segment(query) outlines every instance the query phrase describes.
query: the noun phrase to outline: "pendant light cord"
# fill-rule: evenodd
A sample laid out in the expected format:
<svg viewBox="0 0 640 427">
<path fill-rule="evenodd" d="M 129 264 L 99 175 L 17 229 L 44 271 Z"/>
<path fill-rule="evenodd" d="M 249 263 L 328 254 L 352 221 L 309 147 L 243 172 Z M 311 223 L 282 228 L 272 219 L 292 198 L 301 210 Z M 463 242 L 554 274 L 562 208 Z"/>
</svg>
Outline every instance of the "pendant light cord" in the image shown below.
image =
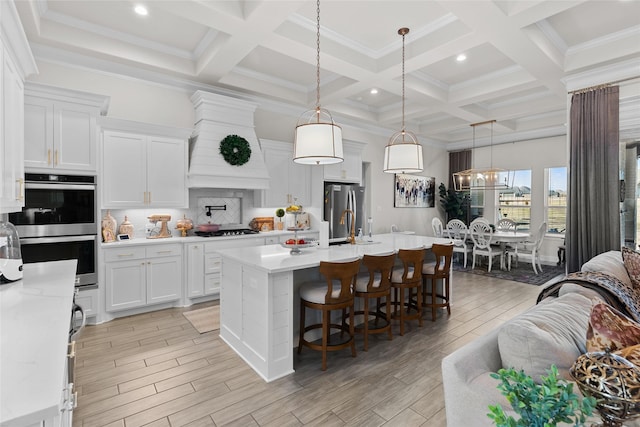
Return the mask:
<svg viewBox="0 0 640 427">
<path fill-rule="evenodd" d="M 316 105 L 316 109 L 320 111 L 320 0 L 317 0 L 317 37 L 316 41 L 317 45 L 317 57 L 316 55 L 317 63 L 317 87 L 316 94 L 317 98 Z"/>
<path fill-rule="evenodd" d="M 409 30 L 408 28 L 403 28 L 399 30 L 399 31 L 402 36 L 402 129 L 403 135 L 405 132 L 405 36 Z"/>
</svg>

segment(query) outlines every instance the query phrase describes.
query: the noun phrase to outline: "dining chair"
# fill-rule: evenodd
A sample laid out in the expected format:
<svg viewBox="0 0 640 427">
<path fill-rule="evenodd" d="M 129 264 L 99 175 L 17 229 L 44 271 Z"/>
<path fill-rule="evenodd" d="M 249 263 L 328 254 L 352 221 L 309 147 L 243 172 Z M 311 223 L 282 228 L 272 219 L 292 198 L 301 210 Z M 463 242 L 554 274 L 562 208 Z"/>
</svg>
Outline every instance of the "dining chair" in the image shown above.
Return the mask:
<svg viewBox="0 0 640 427">
<path fill-rule="evenodd" d="M 356 357 L 354 323 L 354 291 L 361 262 L 360 258 L 345 262 L 320 262 L 319 271 L 324 280 L 303 283 L 300 288 L 300 325 L 298 354 L 301 354 L 303 346 L 322 352 L 322 371 L 326 370 L 327 364 L 327 352 L 340 350 L 351 346 L 352 357 Z M 322 312 L 322 322 L 305 326 L 306 308 L 317 310 Z M 349 323 L 347 327 L 344 316 L 340 324 L 331 323 L 331 311 L 348 309 Z M 321 329 L 322 335 L 320 344 L 305 339 L 305 333 L 315 329 Z M 345 331 L 349 334 L 349 338 L 335 343 L 331 343 L 331 329 L 341 331 L 341 337 Z"/>
<path fill-rule="evenodd" d="M 446 308 L 449 316 L 450 314 L 450 271 L 454 245 L 449 245 L 433 244 L 431 249 L 436 259 L 435 263 L 427 263 L 423 264 L 422 275 L 422 308 L 431 308 L 432 316 L 432 321 L 436 321 L 436 314 L 437 308 Z M 438 288 L 437 286 L 438 280 L 442 280 L 442 292 L 438 294 Z M 426 288 L 429 281 L 430 287 Z"/>
<path fill-rule="evenodd" d="M 515 231 L 517 227 L 517 225 L 515 221 L 511 219 L 507 218 L 502 218 L 497 221 L 495 225 L 497 230 L 506 231 Z"/>
<path fill-rule="evenodd" d="M 364 343 L 364 351 L 368 351 L 368 339 L 370 334 L 388 333 L 389 340 L 392 340 L 391 321 L 391 274 L 396 258 L 395 251 L 386 254 L 374 255 L 365 254 L 362 260 L 362 264 L 368 271 L 359 273 L 356 280 L 355 298 L 363 298 L 363 309 L 354 311 L 355 316 L 364 316 L 361 324 L 355 327 L 355 333 L 363 333 Z M 372 299 L 376 299 L 372 308 L 370 304 Z M 385 310 L 381 311 L 384 303 Z"/>
<path fill-rule="evenodd" d="M 468 228 L 464 222 L 458 219 L 453 219 L 448 222 L 446 226 L 448 236 L 452 241 L 454 246 L 452 251 L 455 253 L 464 253 L 464 268 L 466 268 L 467 262 L 467 254 L 474 249 L 467 244 L 468 232 L 469 232 Z"/>
<path fill-rule="evenodd" d="M 441 220 L 437 217 L 432 218 L 432 226 L 433 232 L 435 237 L 443 237 L 443 224 Z"/>
<path fill-rule="evenodd" d="M 504 252 L 500 246 L 491 246 L 491 242 L 493 235 L 493 230 L 487 222 L 483 220 L 474 220 L 469 227 L 470 233 L 474 244 L 472 252 L 472 269 L 475 268 L 476 255 L 488 256 L 488 271 L 491 271 L 494 256 L 500 256 L 500 265 L 504 265 Z"/>
<path fill-rule="evenodd" d="M 509 218 L 502 218 L 497 221 L 495 225 L 497 230 L 502 231 L 510 231 L 515 233 L 517 229 L 517 223 L 513 220 Z M 508 244 L 504 246 L 505 250 L 505 256 L 507 260 L 508 270 L 512 269 L 511 268 L 511 262 L 512 258 L 515 258 L 517 267 L 518 255 L 518 244 Z"/>
<path fill-rule="evenodd" d="M 538 269 L 541 273 L 543 271 L 540 258 L 540 249 L 544 238 L 546 233 L 547 226 L 547 222 L 542 222 L 534 235 L 532 235 L 532 240 L 523 243 L 523 246 L 519 250 L 519 254 L 526 254 L 531 255 L 531 261 L 533 270 L 536 275 L 538 274 Z"/>
</svg>

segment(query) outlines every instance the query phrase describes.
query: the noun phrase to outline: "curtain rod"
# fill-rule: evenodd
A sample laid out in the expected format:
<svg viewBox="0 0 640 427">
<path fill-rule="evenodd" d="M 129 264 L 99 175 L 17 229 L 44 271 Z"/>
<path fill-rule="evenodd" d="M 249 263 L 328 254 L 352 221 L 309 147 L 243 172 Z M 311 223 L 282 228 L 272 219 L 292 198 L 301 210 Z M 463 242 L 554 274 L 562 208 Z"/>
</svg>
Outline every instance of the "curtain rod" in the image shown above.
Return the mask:
<svg viewBox="0 0 640 427">
<path fill-rule="evenodd" d="M 640 78 L 640 76 L 634 76 L 632 77 L 631 77 L 614 81 L 597 85 L 576 90 L 570 91 L 568 91 L 568 94 L 572 94 L 589 92 L 590 91 L 604 88 L 620 83 Z"/>
</svg>

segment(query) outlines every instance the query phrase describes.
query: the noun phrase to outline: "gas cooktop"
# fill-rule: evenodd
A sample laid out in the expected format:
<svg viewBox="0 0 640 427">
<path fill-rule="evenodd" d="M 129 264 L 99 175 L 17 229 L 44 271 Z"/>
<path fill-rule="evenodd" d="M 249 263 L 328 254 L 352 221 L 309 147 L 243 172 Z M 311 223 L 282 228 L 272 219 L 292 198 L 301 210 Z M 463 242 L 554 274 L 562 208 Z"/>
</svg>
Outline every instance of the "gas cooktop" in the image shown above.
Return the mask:
<svg viewBox="0 0 640 427">
<path fill-rule="evenodd" d="M 235 236 L 251 234 L 257 234 L 260 232 L 247 228 L 238 228 L 236 229 L 228 229 L 220 230 L 213 232 L 207 232 L 195 231 L 195 235 L 202 237 L 210 237 L 231 236 Z"/>
</svg>

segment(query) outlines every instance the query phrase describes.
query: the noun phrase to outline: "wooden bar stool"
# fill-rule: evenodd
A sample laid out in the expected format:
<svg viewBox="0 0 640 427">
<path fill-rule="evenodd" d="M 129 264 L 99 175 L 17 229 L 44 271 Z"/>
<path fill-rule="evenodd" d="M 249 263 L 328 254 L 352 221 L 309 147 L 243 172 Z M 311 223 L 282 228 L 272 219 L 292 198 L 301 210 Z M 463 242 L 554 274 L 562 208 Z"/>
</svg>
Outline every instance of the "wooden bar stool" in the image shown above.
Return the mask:
<svg viewBox="0 0 640 427">
<path fill-rule="evenodd" d="M 369 334 L 377 334 L 387 332 L 390 340 L 392 340 L 391 321 L 391 305 L 390 301 L 391 293 L 391 274 L 395 261 L 395 252 L 387 254 L 372 256 L 374 255 L 364 255 L 362 263 L 369 271 L 358 274 L 356 284 L 355 298 L 364 298 L 364 305 L 363 310 L 354 311 L 355 316 L 363 315 L 363 321 L 362 326 L 355 327 L 355 333 L 363 333 L 364 341 L 364 351 L 368 351 L 368 340 Z M 386 309 L 384 313 L 380 310 L 383 297 L 385 301 Z M 370 299 L 376 298 L 376 303 L 373 310 L 370 307 Z M 373 325 L 370 324 L 373 319 Z M 382 326 L 378 325 L 382 322 Z"/>
<path fill-rule="evenodd" d="M 322 371 L 326 370 L 327 356 L 327 351 L 336 351 L 350 346 L 353 358 L 356 354 L 354 335 L 354 292 L 356 280 L 360 265 L 360 259 L 346 262 L 328 262 L 320 261 L 319 272 L 326 280 L 303 283 L 300 288 L 300 330 L 298 351 L 300 355 L 303 345 L 322 352 Z M 322 323 L 305 326 L 305 311 L 306 307 L 322 311 Z M 332 324 L 330 318 L 332 310 L 342 310 L 349 309 L 349 326 L 345 324 L 344 320 L 339 324 Z M 349 337 L 346 341 L 330 344 L 331 329 L 337 329 L 343 332 L 348 332 Z M 321 344 L 305 341 L 305 333 L 314 329 L 322 329 L 322 335 Z"/>
<path fill-rule="evenodd" d="M 424 248 L 418 248 L 416 249 L 400 249 L 398 252 L 398 257 L 402 262 L 402 268 L 395 268 L 392 273 L 391 284 L 394 296 L 392 303 L 395 307 L 391 318 L 400 320 L 400 335 L 404 335 L 405 322 L 409 320 L 418 320 L 420 326 L 422 326 L 422 306 L 421 302 L 422 298 L 422 266 L 424 259 Z"/>
<path fill-rule="evenodd" d="M 432 315 L 432 321 L 436 321 L 436 312 L 437 308 L 446 307 L 450 316 L 450 270 L 453 252 L 453 245 L 449 245 L 433 244 L 431 249 L 436 258 L 436 263 L 423 263 L 422 274 L 422 307 L 431 307 Z M 437 283 L 438 279 L 442 279 L 443 283 L 441 295 L 437 293 Z M 430 288 L 427 292 L 427 281 L 430 281 Z M 440 298 L 442 302 L 438 303 L 436 298 Z M 429 296 L 431 297 L 429 302 L 426 301 Z"/>
</svg>

